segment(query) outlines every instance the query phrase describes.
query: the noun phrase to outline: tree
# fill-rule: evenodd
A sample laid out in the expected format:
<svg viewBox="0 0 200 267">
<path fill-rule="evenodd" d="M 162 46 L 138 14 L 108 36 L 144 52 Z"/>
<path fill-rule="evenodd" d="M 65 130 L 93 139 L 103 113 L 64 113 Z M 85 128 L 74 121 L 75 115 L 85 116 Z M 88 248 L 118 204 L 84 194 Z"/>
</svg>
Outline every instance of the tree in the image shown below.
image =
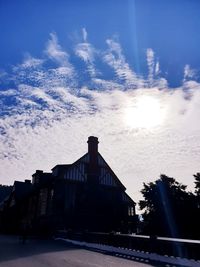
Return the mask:
<svg viewBox="0 0 200 267">
<path fill-rule="evenodd" d="M 193 175 L 195 179 L 195 193 L 199 198 L 200 196 L 200 173 L 197 173 Z"/>
<path fill-rule="evenodd" d="M 191 218 L 187 217 L 189 212 L 192 217 L 194 214 L 194 194 L 186 192 L 186 186 L 176 181 L 175 179 L 162 174 L 155 182 L 151 182 L 147 184 L 143 184 L 144 187 L 141 191 L 144 199 L 139 202 L 140 209 L 144 211 L 143 215 L 145 228 L 144 229 L 145 233 L 150 234 L 163 236 L 184 237 L 193 237 L 191 230 L 190 232 L 191 222 Z"/>
<path fill-rule="evenodd" d="M 199 172 L 193 175 L 195 179 L 195 195 L 196 199 L 195 204 L 196 202 L 195 218 L 195 224 L 196 224 L 195 228 L 197 233 L 199 232 L 200 218 L 200 174 Z M 196 234 L 196 238 L 200 238 L 200 232 L 197 236 Z"/>
</svg>

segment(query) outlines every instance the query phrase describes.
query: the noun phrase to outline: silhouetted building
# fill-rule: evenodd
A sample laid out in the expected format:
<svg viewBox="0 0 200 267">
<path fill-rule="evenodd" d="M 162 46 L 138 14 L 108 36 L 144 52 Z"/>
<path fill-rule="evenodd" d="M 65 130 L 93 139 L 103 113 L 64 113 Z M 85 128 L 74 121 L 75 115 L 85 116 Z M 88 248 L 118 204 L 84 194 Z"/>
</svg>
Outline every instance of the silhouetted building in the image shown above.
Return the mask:
<svg viewBox="0 0 200 267">
<path fill-rule="evenodd" d="M 10 195 L 11 191 L 12 193 L 13 186 L 0 185 L 0 204 L 3 200 L 4 201 L 5 198 Z"/>
<path fill-rule="evenodd" d="M 127 231 L 133 229 L 135 216 L 135 202 L 129 197 L 125 191 L 126 189 L 98 151 L 98 138 L 91 135 L 88 139 L 88 152 L 75 162 L 73 164 L 57 165 L 53 168 L 51 173 L 45 173 L 38 169 L 32 176 L 32 183 L 24 182 L 24 196 L 20 195 L 23 199 L 22 203 L 20 207 L 21 211 L 18 215 L 17 220 L 27 224 L 29 228 L 35 231 L 44 231 L 49 232 L 61 229 L 67 229 L 97 231 Z M 17 189 L 14 185 L 15 189 L 11 195 L 6 208 L 7 212 L 13 208 L 12 203 L 17 205 Z M 19 199 L 18 203 L 21 203 Z"/>
</svg>

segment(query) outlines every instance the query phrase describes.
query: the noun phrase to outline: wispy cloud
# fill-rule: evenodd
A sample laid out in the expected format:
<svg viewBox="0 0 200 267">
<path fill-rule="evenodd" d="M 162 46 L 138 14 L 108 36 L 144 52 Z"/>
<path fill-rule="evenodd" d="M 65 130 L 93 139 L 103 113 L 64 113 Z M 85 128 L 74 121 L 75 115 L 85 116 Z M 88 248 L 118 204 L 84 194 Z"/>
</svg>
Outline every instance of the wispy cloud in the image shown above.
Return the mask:
<svg viewBox="0 0 200 267">
<path fill-rule="evenodd" d="M 55 60 L 60 66 L 64 67 L 68 67 L 69 65 L 69 60 L 68 62 L 69 57 L 68 53 L 62 49 L 62 48 L 58 42 L 57 35 L 55 33 L 51 33 L 50 36 L 50 38 L 47 44 L 46 51 L 47 54 L 50 59 Z"/>
<path fill-rule="evenodd" d="M 87 40 L 87 36 L 88 36 L 87 32 L 85 28 L 82 29 L 83 38 L 84 42 L 82 43 L 77 44 L 75 48 L 75 54 L 82 59 L 85 63 L 87 67 L 87 70 L 91 76 L 91 77 L 95 77 L 97 71 L 94 65 L 95 55 L 97 52 L 94 48 Z"/>
<path fill-rule="evenodd" d="M 41 66 L 44 62 L 44 60 L 42 59 L 32 57 L 30 54 L 26 54 L 25 58 L 22 64 L 17 67 L 20 67 L 21 69 L 25 68 L 23 69 L 32 68 L 30 69 L 35 68 Z"/>
<path fill-rule="evenodd" d="M 86 41 L 87 43 L 87 34 L 88 36 L 86 29 L 87 28 L 82 28 L 83 39 L 85 43 Z"/>
<path fill-rule="evenodd" d="M 112 39 L 107 39 L 106 42 L 108 46 L 108 50 L 104 53 L 104 61 L 112 68 L 113 68 L 119 81 L 123 82 L 125 87 L 138 88 L 139 86 L 143 86 L 143 82 L 130 67 L 126 60 L 124 55 L 123 54 L 122 49 L 119 43 Z"/>
<path fill-rule="evenodd" d="M 116 90 L 116 89 L 123 90 L 124 88 L 123 84 L 118 83 L 117 81 L 111 80 L 107 80 L 100 78 L 93 78 L 92 81 L 94 85 L 94 87 L 98 89 L 99 90 L 103 91 Z"/>
<path fill-rule="evenodd" d="M 151 88 L 152 87 L 158 87 L 161 89 L 166 88 L 167 86 L 167 80 L 164 78 L 160 76 L 160 66 L 159 61 L 155 58 L 155 54 L 153 50 L 150 48 L 148 48 L 146 52 L 146 57 L 148 69 L 148 77 L 146 82 L 146 86 Z"/>
<path fill-rule="evenodd" d="M 11 72 L 6 74 L 6 80 L 12 81 L 11 86 L 5 83 L 4 87 L 0 92 L 1 108 L 0 127 L 0 171 L 1 183 L 12 183 L 14 179 L 27 179 L 37 169 L 50 170 L 55 164 L 72 162 L 86 152 L 86 140 L 89 135 L 97 135 L 100 140 L 100 151 L 125 185 L 135 200 L 140 196 L 136 194 L 142 187 L 142 182 L 156 179 L 161 172 L 173 176 L 192 187 L 192 173 L 199 171 L 200 139 L 199 135 L 200 99 L 200 84 L 193 80 L 196 74 L 189 65 L 184 68 L 183 85 L 175 89 L 169 88 L 165 79 L 161 75 L 159 64 L 154 51 L 150 49 L 147 50 L 147 64 L 149 71 L 147 79 L 136 74 L 129 64 L 118 41 L 111 39 L 106 41 L 108 47 L 105 51 L 97 50 L 88 40 L 87 30 L 83 27 L 82 32 L 83 42 L 76 44 L 74 49 L 75 55 L 67 53 L 61 46 L 55 33 L 51 35 L 42 58 L 37 58 L 27 55 L 21 64 L 14 66 Z M 165 110 L 166 114 L 163 124 L 149 129 L 142 127 L 131 127 L 126 123 L 125 112 L 128 106 L 135 107 L 138 101 L 143 95 L 158 100 L 161 111 Z M 82 84 L 79 77 L 84 71 L 71 63 L 70 59 L 77 56 L 83 60 L 90 75 L 87 81 Z M 98 65 L 96 61 L 96 56 L 116 74 L 106 79 L 102 70 L 98 76 Z"/>
<path fill-rule="evenodd" d="M 197 71 L 196 70 L 191 68 L 189 64 L 186 64 L 184 68 L 184 79 L 183 79 L 184 81 L 189 80 L 195 79 L 196 75 L 197 75 Z"/>
<path fill-rule="evenodd" d="M 153 84 L 155 69 L 154 53 L 152 49 L 147 49 L 147 58 L 148 72 L 149 70 L 148 77 L 150 88 Z"/>
</svg>

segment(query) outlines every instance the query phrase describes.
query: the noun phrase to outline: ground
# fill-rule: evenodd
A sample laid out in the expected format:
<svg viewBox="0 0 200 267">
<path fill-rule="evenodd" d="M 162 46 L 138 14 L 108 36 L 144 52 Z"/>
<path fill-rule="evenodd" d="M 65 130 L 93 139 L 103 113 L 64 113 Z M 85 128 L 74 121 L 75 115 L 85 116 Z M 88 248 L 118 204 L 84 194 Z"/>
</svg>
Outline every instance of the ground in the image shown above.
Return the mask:
<svg viewBox="0 0 200 267">
<path fill-rule="evenodd" d="M 125 267 L 129 267 L 133 266 L 138 267 L 147 267 L 151 265 L 140 262 L 125 259 L 113 256 L 107 255 L 97 252 L 87 250 L 71 245 L 64 243 L 60 241 L 48 240 L 41 240 L 31 239 L 27 240 L 25 244 L 23 244 L 19 237 L 7 236 L 0 236 L 0 266 L 3 267 L 57 267 Z"/>
</svg>

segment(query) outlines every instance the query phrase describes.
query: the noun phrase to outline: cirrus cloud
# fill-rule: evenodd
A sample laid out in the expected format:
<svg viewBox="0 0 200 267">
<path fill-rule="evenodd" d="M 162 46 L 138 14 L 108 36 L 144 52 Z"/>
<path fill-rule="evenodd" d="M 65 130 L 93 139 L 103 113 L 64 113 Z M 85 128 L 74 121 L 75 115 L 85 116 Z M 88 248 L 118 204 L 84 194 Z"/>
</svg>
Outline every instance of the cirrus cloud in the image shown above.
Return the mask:
<svg viewBox="0 0 200 267">
<path fill-rule="evenodd" d="M 10 184 L 16 179 L 22 180 L 30 177 L 36 169 L 43 169 L 48 171 L 55 165 L 61 163 L 71 163 L 86 152 L 86 143 L 88 135 L 97 135 L 100 140 L 99 150 L 127 188 L 132 197 L 137 201 L 140 196 L 139 192 L 142 187 L 142 183 L 158 178 L 160 173 L 165 173 L 188 185 L 191 190 L 193 183 L 192 174 L 199 171 L 200 141 L 199 133 L 200 127 L 198 122 L 200 114 L 200 84 L 194 80 L 194 72 L 187 65 L 184 71 L 183 84 L 178 88 L 169 88 L 166 79 L 160 76 L 160 66 L 153 50 L 147 48 L 147 64 L 149 71 L 147 79 L 138 74 L 132 69 L 124 55 L 120 43 L 113 39 L 107 39 L 107 48 L 104 52 L 96 48 L 88 42 L 87 31 L 83 27 L 83 38 L 84 42 L 76 44 L 73 48 L 74 54 L 68 54 L 60 44 L 55 33 L 51 34 L 42 58 L 35 58 L 30 55 L 26 56 L 23 62 L 14 67 L 5 77 L 12 83 L 8 84 L 3 83 L 4 87 L 0 92 L 0 98 L 2 107 L 0 121 L 0 165 L 1 163 L 0 174 L 1 183 Z M 166 114 L 162 124 L 148 129 L 144 127 L 130 127 L 126 124 L 125 111 L 128 105 L 133 106 L 143 96 L 149 96 L 158 100 L 161 108 Z M 89 73 L 88 79 L 83 84 L 79 77 L 82 70 L 71 63 L 74 57 L 78 57 L 85 62 Z M 95 57 L 102 58 L 102 63 L 115 72 L 113 76 L 106 80 L 96 61 Z M 190 80 L 185 78 L 190 76 Z"/>
</svg>

